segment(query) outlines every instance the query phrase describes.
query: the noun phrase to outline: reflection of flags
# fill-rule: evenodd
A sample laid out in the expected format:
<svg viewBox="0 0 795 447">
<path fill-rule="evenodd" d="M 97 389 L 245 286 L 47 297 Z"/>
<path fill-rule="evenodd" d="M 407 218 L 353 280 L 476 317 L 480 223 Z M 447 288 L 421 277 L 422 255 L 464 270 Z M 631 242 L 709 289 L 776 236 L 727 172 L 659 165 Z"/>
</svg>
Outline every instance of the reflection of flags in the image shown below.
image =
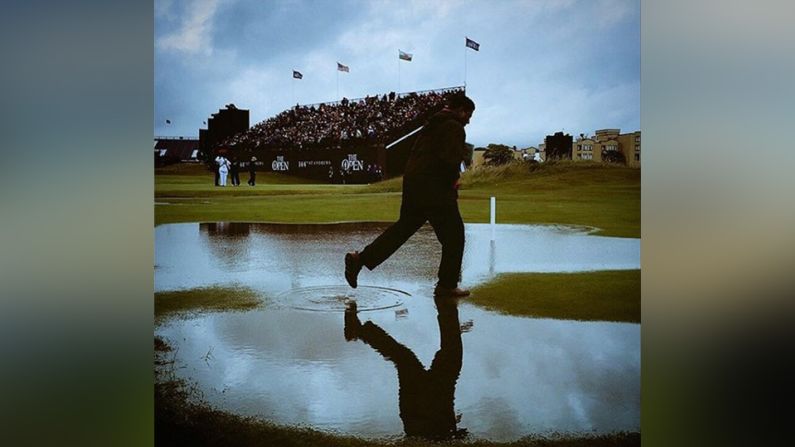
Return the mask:
<svg viewBox="0 0 795 447">
<path fill-rule="evenodd" d="M 337 63 L 337 67 L 338 71 L 349 72 L 349 67 L 338 62 Z"/>
<path fill-rule="evenodd" d="M 167 119 L 164 121 L 168 124 L 171 124 L 171 121 Z"/>
<path fill-rule="evenodd" d="M 293 70 L 293 78 L 300 79 L 302 79 L 303 75 L 299 72 L 295 70 Z"/>
<path fill-rule="evenodd" d="M 406 53 L 400 50 L 399 51 L 399 58 L 407 61 L 411 61 L 413 56 L 412 54 Z"/>
<path fill-rule="evenodd" d="M 473 40 L 472 40 L 467 37 L 466 40 L 466 47 L 472 48 L 473 50 L 478 51 L 479 51 L 479 45 L 481 45 Z"/>
</svg>

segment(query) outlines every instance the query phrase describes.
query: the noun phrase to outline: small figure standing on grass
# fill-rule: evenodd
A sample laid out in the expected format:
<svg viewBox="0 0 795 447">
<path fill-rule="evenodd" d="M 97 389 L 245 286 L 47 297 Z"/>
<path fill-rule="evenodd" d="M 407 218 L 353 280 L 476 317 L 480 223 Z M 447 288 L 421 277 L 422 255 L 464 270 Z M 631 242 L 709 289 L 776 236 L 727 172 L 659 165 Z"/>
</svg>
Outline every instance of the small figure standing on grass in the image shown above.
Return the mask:
<svg viewBox="0 0 795 447">
<path fill-rule="evenodd" d="M 248 166 L 249 170 L 249 175 L 248 184 L 251 186 L 255 186 L 256 174 L 256 163 L 257 159 L 256 157 L 252 157 L 250 161 Z"/>
<path fill-rule="evenodd" d="M 236 156 L 232 158 L 230 165 L 231 182 L 233 186 L 240 186 L 240 176 L 239 178 L 240 164 L 238 159 Z"/>
<path fill-rule="evenodd" d="M 223 155 L 218 155 L 215 160 L 218 165 L 218 172 L 220 177 L 219 182 L 219 186 L 226 187 L 227 177 L 229 172 L 230 162 Z"/>
<path fill-rule="evenodd" d="M 442 254 L 434 296 L 460 297 L 469 295 L 469 290 L 458 288 L 464 249 L 464 226 L 457 203 L 461 164 L 470 156 L 464 141 L 466 137 L 464 128 L 469 122 L 475 108 L 474 101 L 462 94 L 451 97 L 444 109 L 431 117 L 420 132 L 411 152 L 403 179 L 402 200 L 399 219 L 379 236 L 361 252 L 356 251 L 345 254 L 345 278 L 351 287 L 356 288 L 359 273 L 363 265 L 372 270 L 386 260 L 412 236 L 426 221 L 430 223 L 442 247 Z"/>
</svg>

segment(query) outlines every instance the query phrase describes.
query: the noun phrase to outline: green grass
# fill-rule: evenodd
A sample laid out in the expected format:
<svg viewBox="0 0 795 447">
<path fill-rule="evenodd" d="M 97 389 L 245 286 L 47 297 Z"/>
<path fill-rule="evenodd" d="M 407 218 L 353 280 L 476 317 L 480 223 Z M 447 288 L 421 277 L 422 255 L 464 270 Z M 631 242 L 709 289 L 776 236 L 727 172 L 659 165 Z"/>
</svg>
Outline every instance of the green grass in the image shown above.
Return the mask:
<svg viewBox="0 0 795 447">
<path fill-rule="evenodd" d="M 615 321 L 640 323 L 640 305 L 641 301 L 640 284 L 640 270 L 616 270 L 565 274 L 529 273 L 501 274 L 494 280 L 473 289 L 468 301 L 495 311 L 508 314 L 547 318 L 598 321 Z"/>
<path fill-rule="evenodd" d="M 155 292 L 154 297 L 155 321 L 159 322 L 168 317 L 180 314 L 214 311 L 241 311 L 253 309 L 261 305 L 261 301 L 253 291 L 247 288 L 231 288 L 209 287 L 167 292 Z"/>
<path fill-rule="evenodd" d="M 246 183 L 249 177 L 248 171 L 241 171 L 240 175 L 241 185 L 237 187 L 231 186 L 231 176 L 226 187 L 214 187 L 214 174 L 208 170 L 204 164 L 177 164 L 155 169 L 155 197 L 184 198 L 209 197 L 246 197 L 279 194 L 304 193 L 323 193 L 334 194 L 335 190 L 325 183 L 315 180 L 295 177 L 272 172 L 258 172 L 256 180 L 257 186 L 252 188 Z"/>
<path fill-rule="evenodd" d="M 640 170 L 591 162 L 551 162 L 540 164 L 531 171 L 527 164 L 517 163 L 504 167 L 479 167 L 463 174 L 459 205 L 465 223 L 485 223 L 489 221 L 489 198 L 494 195 L 497 199 L 497 223 L 569 224 L 597 227 L 601 236 L 640 237 Z M 345 221 L 393 221 L 398 217 L 402 179 L 398 178 L 371 185 L 332 185 L 271 173 L 258 173 L 258 185 L 252 188 L 245 184 L 248 174 L 241 174 L 242 186 L 221 188 L 213 186 L 213 174 L 195 165 L 187 167 L 169 167 L 155 170 L 155 202 L 168 204 L 155 206 L 155 224 L 182 222 L 233 221 L 298 223 L 321 223 Z"/>
</svg>

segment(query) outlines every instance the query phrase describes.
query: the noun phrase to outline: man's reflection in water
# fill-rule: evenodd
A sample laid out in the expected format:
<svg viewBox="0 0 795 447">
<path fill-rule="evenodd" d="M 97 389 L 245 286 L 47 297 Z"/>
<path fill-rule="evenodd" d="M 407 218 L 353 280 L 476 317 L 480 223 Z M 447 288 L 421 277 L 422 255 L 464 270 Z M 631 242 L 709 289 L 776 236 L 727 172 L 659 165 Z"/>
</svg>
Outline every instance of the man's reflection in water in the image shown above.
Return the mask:
<svg viewBox="0 0 795 447">
<path fill-rule="evenodd" d="M 457 420 L 454 410 L 454 397 L 456 384 L 462 365 L 462 348 L 461 333 L 456 300 L 452 298 L 435 298 L 442 345 L 435 355 L 430 368 L 426 370 L 411 350 L 391 337 L 379 326 L 369 321 L 361 323 L 356 312 L 356 302 L 349 303 L 345 313 L 344 335 L 347 341 L 359 339 L 368 344 L 396 366 L 399 383 L 399 408 L 406 435 L 435 440 L 440 440 L 466 437 L 467 429 L 456 429 Z"/>
</svg>

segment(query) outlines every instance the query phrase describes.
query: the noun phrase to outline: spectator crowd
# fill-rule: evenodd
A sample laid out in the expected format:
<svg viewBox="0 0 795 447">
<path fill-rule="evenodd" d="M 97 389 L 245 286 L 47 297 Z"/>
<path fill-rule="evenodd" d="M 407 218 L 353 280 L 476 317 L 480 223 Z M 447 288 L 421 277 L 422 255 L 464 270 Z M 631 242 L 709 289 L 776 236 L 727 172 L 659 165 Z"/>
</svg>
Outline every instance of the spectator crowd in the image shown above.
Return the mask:
<svg viewBox="0 0 795 447">
<path fill-rule="evenodd" d="M 352 101 L 345 98 L 338 102 L 307 106 L 296 106 L 273 117 L 254 125 L 247 131 L 229 138 L 223 144 L 232 147 L 243 147 L 251 149 L 284 148 L 306 149 L 350 146 L 369 143 L 386 143 L 401 136 L 421 124 L 428 117 L 441 108 L 449 96 L 464 91 L 460 87 L 426 92 L 415 92 L 399 95 L 393 92 L 379 96 L 368 96 L 362 99 Z"/>
</svg>

